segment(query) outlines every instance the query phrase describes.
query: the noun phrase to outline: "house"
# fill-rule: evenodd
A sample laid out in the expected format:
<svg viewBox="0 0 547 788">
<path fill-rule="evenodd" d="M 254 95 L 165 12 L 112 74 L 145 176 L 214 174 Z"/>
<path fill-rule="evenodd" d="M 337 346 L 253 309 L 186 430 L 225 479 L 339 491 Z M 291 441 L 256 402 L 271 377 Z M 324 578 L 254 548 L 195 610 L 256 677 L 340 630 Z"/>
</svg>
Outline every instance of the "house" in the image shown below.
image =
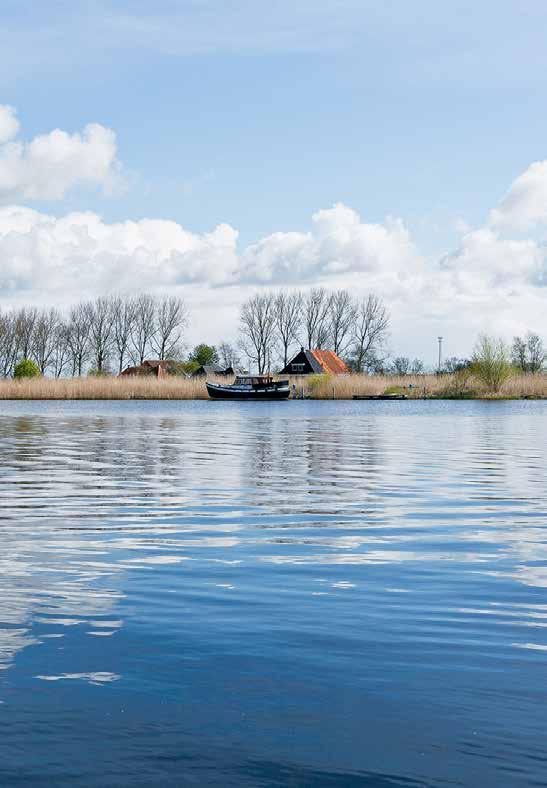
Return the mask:
<svg viewBox="0 0 547 788">
<path fill-rule="evenodd" d="M 302 347 L 299 353 L 281 370 L 280 374 L 289 375 L 301 375 L 316 374 L 339 375 L 349 374 L 349 370 L 347 366 L 337 354 L 329 350 L 307 350 Z"/>
<path fill-rule="evenodd" d="M 231 365 L 225 369 L 216 364 L 206 365 L 202 365 L 192 373 L 192 377 L 202 377 L 217 376 L 226 377 L 235 375 L 235 371 Z"/>
<path fill-rule="evenodd" d="M 169 373 L 169 368 L 172 362 L 167 360 L 146 360 L 140 365 L 128 367 L 120 373 L 120 376 L 152 376 L 160 379 Z"/>
</svg>

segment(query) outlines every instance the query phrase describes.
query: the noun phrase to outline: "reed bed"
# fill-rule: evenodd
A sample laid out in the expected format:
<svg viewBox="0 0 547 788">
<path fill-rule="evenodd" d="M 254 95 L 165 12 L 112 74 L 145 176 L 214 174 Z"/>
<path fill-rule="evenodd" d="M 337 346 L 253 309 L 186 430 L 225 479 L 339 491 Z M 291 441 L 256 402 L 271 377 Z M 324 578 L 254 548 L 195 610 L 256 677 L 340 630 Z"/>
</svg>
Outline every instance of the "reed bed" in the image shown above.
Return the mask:
<svg viewBox="0 0 547 788">
<path fill-rule="evenodd" d="M 547 374 L 515 375 L 505 382 L 498 392 L 488 392 L 480 382 L 468 374 L 464 379 L 457 375 L 384 376 L 352 375 L 335 377 L 320 375 L 292 378 L 290 382 L 295 396 L 311 399 L 350 399 L 355 395 L 379 395 L 386 392 L 401 393 L 412 399 L 437 398 L 547 398 Z M 0 380 L 0 400 L 189 400 L 208 399 L 204 379 L 188 379 L 174 376 L 160 379 L 137 377 L 130 378 L 104 377 L 94 377 L 62 379 L 43 378 L 20 380 Z"/>
<path fill-rule="evenodd" d="M 61 379 L 41 378 L 21 380 L 0 380 L 0 399 L 59 400 L 174 400 L 207 399 L 208 396 L 204 381 L 200 379 L 187 379 L 175 376 L 158 379 L 150 377 L 120 377 L 97 377 Z"/>
<path fill-rule="evenodd" d="M 390 375 L 353 375 L 334 377 L 317 375 L 292 380 L 299 396 L 315 399 L 350 399 L 355 395 L 363 396 L 380 395 L 386 393 L 397 393 L 406 395 L 410 399 L 436 398 L 451 399 L 467 398 L 496 399 L 513 398 L 517 399 L 532 398 L 547 398 L 547 374 L 524 374 L 511 376 L 496 392 L 489 391 L 479 379 L 469 373 L 438 374 L 396 376 Z"/>
</svg>

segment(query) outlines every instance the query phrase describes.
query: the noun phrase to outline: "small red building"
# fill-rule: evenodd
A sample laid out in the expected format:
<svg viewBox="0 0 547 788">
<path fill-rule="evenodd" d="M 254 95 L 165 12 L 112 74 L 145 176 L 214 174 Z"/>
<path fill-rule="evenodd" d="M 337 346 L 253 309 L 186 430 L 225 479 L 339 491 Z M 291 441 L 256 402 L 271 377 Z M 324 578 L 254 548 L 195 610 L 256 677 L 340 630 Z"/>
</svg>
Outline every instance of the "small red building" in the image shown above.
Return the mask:
<svg viewBox="0 0 547 788">
<path fill-rule="evenodd" d="M 307 350 L 302 347 L 299 353 L 281 370 L 280 374 L 285 375 L 301 375 L 316 374 L 339 375 L 349 374 L 349 369 L 343 360 L 335 353 L 329 350 Z"/>
</svg>

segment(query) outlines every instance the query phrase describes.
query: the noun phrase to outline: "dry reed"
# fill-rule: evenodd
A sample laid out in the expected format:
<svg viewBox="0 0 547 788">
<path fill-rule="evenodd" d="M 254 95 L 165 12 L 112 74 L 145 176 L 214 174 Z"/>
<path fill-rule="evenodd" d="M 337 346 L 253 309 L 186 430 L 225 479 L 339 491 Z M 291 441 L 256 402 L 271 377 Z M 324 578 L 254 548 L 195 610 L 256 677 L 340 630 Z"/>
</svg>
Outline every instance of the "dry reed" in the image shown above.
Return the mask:
<svg viewBox="0 0 547 788">
<path fill-rule="evenodd" d="M 429 375 L 386 376 L 376 375 L 352 375 L 336 377 L 322 376 L 315 376 L 290 380 L 296 387 L 297 395 L 315 399 L 350 399 L 355 395 L 364 396 L 379 395 L 386 392 L 401 393 L 412 399 L 433 398 L 547 398 L 547 375 L 543 374 L 514 375 L 505 382 L 497 393 L 489 392 L 479 380 L 470 374 L 463 376 L 457 374 Z"/>
<path fill-rule="evenodd" d="M 207 399 L 208 396 L 204 381 L 200 379 L 187 379 L 174 376 L 162 379 L 147 377 L 97 377 L 62 379 L 41 378 L 20 380 L 0 380 L 0 399 L 82 400 L 134 400 L 143 399 L 156 400 Z"/>
<path fill-rule="evenodd" d="M 314 399 L 351 399 L 353 395 L 379 395 L 388 390 L 400 391 L 410 398 L 438 398 L 465 397 L 504 398 L 547 398 L 547 374 L 515 375 L 505 382 L 500 391 L 494 394 L 487 392 L 476 379 L 469 375 L 463 383 L 454 375 L 384 376 L 352 375 L 336 377 L 314 375 L 307 377 L 291 378 L 290 382 L 296 396 Z M 18 380 L 0 380 L 0 400 L 158 400 L 181 400 L 208 399 L 204 379 L 188 379 L 174 376 L 161 379 L 137 377 L 94 377 L 56 380 L 49 378 Z"/>
</svg>

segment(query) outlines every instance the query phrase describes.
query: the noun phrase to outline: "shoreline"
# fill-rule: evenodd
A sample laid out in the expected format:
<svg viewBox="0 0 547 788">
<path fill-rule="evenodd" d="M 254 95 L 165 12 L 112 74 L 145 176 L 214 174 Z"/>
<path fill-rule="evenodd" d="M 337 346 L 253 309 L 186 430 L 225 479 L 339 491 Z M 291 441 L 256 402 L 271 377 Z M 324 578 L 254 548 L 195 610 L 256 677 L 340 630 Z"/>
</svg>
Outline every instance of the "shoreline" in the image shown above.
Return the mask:
<svg viewBox="0 0 547 788">
<path fill-rule="evenodd" d="M 244 402 L 253 402 L 253 398 L 245 399 L 233 399 L 215 400 L 211 398 L 165 397 L 43 397 L 1 397 L 0 402 L 137 402 L 141 401 L 156 402 Z M 547 397 L 542 396 L 534 397 L 485 396 L 475 397 L 436 397 L 397 399 L 393 401 L 431 402 L 436 401 L 488 402 L 545 401 Z M 284 400 L 274 399 L 264 399 L 259 401 L 264 403 L 279 402 L 307 402 L 311 401 L 324 402 L 388 402 L 388 399 L 363 399 L 343 398 L 305 397 L 303 398 L 288 398 Z"/>
<path fill-rule="evenodd" d="M 503 400 L 547 400 L 547 374 L 514 375 L 495 391 L 489 390 L 477 380 L 469 376 L 463 379 L 457 374 L 450 375 L 393 376 L 353 375 L 334 377 L 317 375 L 289 379 L 292 392 L 291 400 L 324 400 L 353 401 L 353 396 L 364 397 L 363 401 L 390 401 L 390 395 L 395 401 L 428 400 L 475 400 L 480 401 Z M 0 380 L 0 401 L 96 401 L 124 401 L 209 400 L 204 378 L 190 379 L 177 377 L 155 378 L 144 377 L 122 378 L 105 376 L 80 378 L 39 378 L 18 380 L 8 379 Z"/>
</svg>

